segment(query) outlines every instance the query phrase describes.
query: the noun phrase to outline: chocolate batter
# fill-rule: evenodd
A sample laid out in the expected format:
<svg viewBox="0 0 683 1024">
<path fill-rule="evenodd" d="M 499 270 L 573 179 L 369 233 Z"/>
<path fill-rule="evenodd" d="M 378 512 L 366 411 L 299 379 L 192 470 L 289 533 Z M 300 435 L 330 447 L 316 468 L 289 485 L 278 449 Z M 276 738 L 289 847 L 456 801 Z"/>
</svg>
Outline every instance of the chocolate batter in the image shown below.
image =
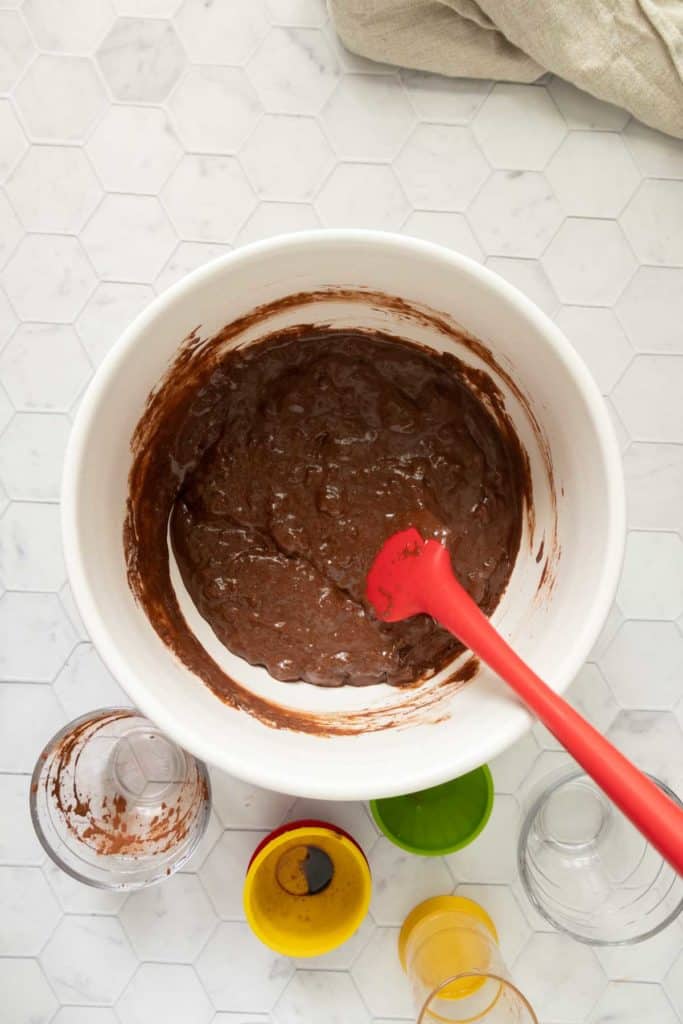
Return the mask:
<svg viewBox="0 0 683 1024">
<path fill-rule="evenodd" d="M 503 429 L 475 392 L 491 395 L 492 381 L 453 358 L 374 332 L 300 328 L 226 356 L 192 398 L 168 455 L 178 485 L 170 522 L 172 544 L 185 585 L 202 616 L 229 649 L 283 681 L 305 680 L 320 686 L 409 684 L 439 670 L 461 647 L 426 615 L 396 624 L 379 623 L 364 600 L 365 574 L 387 536 L 410 525 L 448 545 L 459 580 L 487 614 L 495 608 L 509 580 L 520 541 L 526 481 L 524 457 L 514 432 Z"/>
</svg>

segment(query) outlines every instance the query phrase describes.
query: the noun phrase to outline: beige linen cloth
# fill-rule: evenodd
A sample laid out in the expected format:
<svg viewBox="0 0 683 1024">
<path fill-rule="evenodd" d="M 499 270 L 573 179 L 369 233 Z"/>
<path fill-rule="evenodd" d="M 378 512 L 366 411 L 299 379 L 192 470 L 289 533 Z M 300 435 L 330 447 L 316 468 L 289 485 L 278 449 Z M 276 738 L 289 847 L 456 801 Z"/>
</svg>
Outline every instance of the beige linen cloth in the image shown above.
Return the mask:
<svg viewBox="0 0 683 1024">
<path fill-rule="evenodd" d="M 532 82 L 549 70 L 599 98 L 624 108 L 645 123 L 683 139 L 683 0 L 327 0 L 335 26 L 344 44 L 352 51 L 370 59 L 452 76 Z"/>
</svg>

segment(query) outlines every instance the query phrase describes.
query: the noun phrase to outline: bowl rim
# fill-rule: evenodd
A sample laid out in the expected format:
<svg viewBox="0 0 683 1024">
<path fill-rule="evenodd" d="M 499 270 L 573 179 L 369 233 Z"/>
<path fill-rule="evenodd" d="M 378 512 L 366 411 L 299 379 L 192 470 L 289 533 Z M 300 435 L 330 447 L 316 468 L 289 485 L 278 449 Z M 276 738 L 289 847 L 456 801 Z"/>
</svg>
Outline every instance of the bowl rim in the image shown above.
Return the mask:
<svg viewBox="0 0 683 1024">
<path fill-rule="evenodd" d="M 100 363 L 78 407 L 65 455 L 61 492 L 61 519 L 65 564 L 74 599 L 90 639 L 112 674 L 119 681 L 137 707 L 173 740 L 201 759 L 245 781 L 277 792 L 287 788 L 279 767 L 232 757 L 229 743 L 221 746 L 207 742 L 189 723 L 170 711 L 163 700 L 151 692 L 131 668 L 100 614 L 83 555 L 78 526 L 78 477 L 98 406 L 114 371 L 126 360 L 138 337 L 168 306 L 235 264 L 259 261 L 263 256 L 324 245 L 335 248 L 364 246 L 410 258 L 434 258 L 478 280 L 491 291 L 499 294 L 542 334 L 589 407 L 595 425 L 606 490 L 606 516 L 609 528 L 599 581 L 595 588 L 591 611 L 566 658 L 564 671 L 552 678 L 553 689 L 560 694 L 569 686 L 597 641 L 615 597 L 623 559 L 626 536 L 626 503 L 621 454 L 612 422 L 599 389 L 588 368 L 559 327 L 537 305 L 497 273 L 461 253 L 421 239 L 395 233 L 356 228 L 310 230 L 276 235 L 233 250 L 199 267 L 163 291 L 126 328 Z M 335 784 L 322 773 L 309 773 L 297 782 L 296 796 L 315 799 L 360 800 L 400 795 L 406 786 L 396 787 L 389 778 L 381 785 L 362 779 Z M 523 736 L 535 720 L 522 705 L 512 705 L 507 719 L 494 733 L 483 731 L 477 762 L 488 763 Z M 459 763 L 432 762 L 424 758 L 423 768 L 411 778 L 411 789 L 427 789 L 465 771 Z"/>
</svg>

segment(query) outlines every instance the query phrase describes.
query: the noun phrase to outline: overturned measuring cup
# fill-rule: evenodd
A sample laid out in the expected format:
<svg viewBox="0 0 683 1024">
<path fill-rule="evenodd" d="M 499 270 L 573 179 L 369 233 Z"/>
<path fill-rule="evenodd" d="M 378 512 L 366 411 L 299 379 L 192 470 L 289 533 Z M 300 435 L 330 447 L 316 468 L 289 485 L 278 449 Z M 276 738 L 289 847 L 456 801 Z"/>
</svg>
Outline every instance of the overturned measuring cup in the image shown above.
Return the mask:
<svg viewBox="0 0 683 1024">
<path fill-rule="evenodd" d="M 320 956 L 339 947 L 355 933 L 368 912 L 371 895 L 371 875 L 367 860 L 360 846 L 347 832 L 330 823 L 307 819 L 293 822 L 270 833 L 256 849 L 248 866 L 244 888 L 244 903 L 247 920 L 254 934 L 268 947 L 285 956 L 300 958 Z"/>
<path fill-rule="evenodd" d="M 205 765 L 171 742 L 153 723 L 131 708 L 112 708 L 91 712 L 69 723 L 50 740 L 39 757 L 33 773 L 30 795 L 31 818 L 39 840 L 50 858 L 70 876 L 85 884 L 109 890 L 133 890 L 162 881 L 188 862 L 204 834 L 210 815 L 210 783 Z"/>
</svg>

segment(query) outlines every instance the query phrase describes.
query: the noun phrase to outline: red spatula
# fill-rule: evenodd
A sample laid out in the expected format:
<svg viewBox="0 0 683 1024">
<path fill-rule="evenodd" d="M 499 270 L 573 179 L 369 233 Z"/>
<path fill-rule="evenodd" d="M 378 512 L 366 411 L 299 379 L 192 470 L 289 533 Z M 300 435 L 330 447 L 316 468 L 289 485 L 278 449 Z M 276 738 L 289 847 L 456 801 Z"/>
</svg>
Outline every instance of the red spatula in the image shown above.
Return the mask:
<svg viewBox="0 0 683 1024">
<path fill-rule="evenodd" d="M 454 576 L 447 548 L 435 540 L 424 540 L 416 529 L 411 528 L 395 534 L 388 539 L 375 559 L 368 574 L 366 594 L 378 617 L 389 622 L 401 620 L 425 612 L 455 635 L 501 677 L 648 840 L 679 873 L 683 875 L 683 811 L 567 703 L 543 682 L 501 637 Z"/>
</svg>

